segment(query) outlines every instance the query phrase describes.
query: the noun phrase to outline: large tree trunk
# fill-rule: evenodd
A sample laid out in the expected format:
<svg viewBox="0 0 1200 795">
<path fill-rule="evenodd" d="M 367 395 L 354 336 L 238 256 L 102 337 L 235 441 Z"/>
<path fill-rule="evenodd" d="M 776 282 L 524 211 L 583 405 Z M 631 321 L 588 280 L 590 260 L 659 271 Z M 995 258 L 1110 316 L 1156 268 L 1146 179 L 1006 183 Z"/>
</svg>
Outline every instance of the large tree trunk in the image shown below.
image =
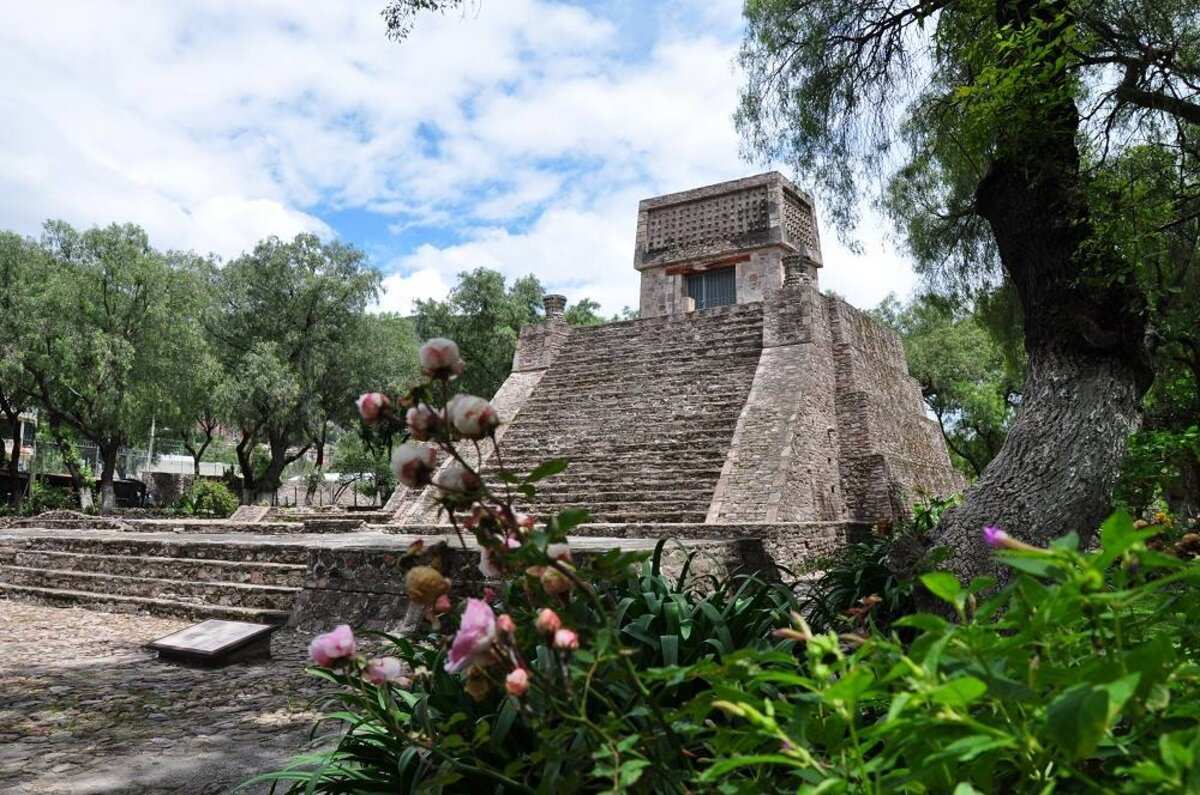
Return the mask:
<svg viewBox="0 0 1200 795">
<path fill-rule="evenodd" d="M 102 513 L 109 513 L 116 510 L 117 506 L 116 501 L 114 483 L 114 476 L 116 469 L 119 446 L 101 446 L 102 469 L 99 481 L 100 509 Z"/>
<path fill-rule="evenodd" d="M 1068 94 L 1051 88 L 1043 98 L 1026 100 L 1027 118 L 1017 118 L 1005 132 L 990 169 L 976 190 L 977 211 L 990 223 L 1003 265 L 1016 290 L 1023 310 L 1029 367 L 1020 411 L 1003 447 L 968 493 L 962 506 L 945 514 L 931 541 L 950 547 L 949 568 L 963 576 L 998 571 L 980 533 L 985 525 L 997 525 L 1016 537 L 1040 545 L 1074 530 L 1087 542 L 1107 512 L 1127 438 L 1140 424 L 1139 404 L 1154 377 L 1145 343 L 1144 299 L 1140 292 L 1111 278 L 1113 269 L 1124 267 L 1117 251 L 1104 251 L 1093 234 L 1077 145 L 1078 113 Z M 1038 6 L 1033 1 L 997 4 L 1001 24 L 1020 24 Z"/>
<path fill-rule="evenodd" d="M 1023 406 L 1000 452 L 966 494 L 963 506 L 947 512 L 934 540 L 953 551 L 946 565 L 965 578 L 978 574 L 995 573 L 991 551 L 984 543 L 981 531 L 986 525 L 997 525 L 1018 538 L 1040 545 L 1074 530 L 1086 540 L 1107 514 L 1127 438 L 1137 428 L 1140 420 L 1141 379 L 1119 360 L 1073 352 L 1031 351 Z"/>
</svg>

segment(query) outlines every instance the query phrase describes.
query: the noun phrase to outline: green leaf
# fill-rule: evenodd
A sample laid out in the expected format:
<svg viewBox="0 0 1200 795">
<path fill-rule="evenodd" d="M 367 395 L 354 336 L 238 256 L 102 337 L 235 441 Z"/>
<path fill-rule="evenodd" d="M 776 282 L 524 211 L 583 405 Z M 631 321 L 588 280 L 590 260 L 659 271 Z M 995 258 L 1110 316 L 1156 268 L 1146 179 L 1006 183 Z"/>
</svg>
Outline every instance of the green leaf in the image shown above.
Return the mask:
<svg viewBox="0 0 1200 795">
<path fill-rule="evenodd" d="M 569 461 L 565 458 L 557 458 L 545 462 L 536 467 L 524 480 L 529 483 L 534 483 L 546 478 L 560 473 L 567 469 Z"/>
<path fill-rule="evenodd" d="M 979 699 L 987 690 L 987 685 L 981 680 L 968 674 L 951 680 L 934 689 L 929 695 L 931 700 L 937 704 L 953 706 L 961 706 L 969 704 Z"/>
<path fill-rule="evenodd" d="M 590 520 L 590 513 L 585 509 L 577 509 L 573 508 L 562 511 L 557 515 L 556 528 L 561 532 L 566 533 L 578 526 Z"/>
<path fill-rule="evenodd" d="M 1105 689 L 1096 688 L 1089 684 L 1079 684 L 1064 692 L 1048 705 L 1046 715 L 1049 739 L 1065 751 L 1072 760 L 1087 757 L 1097 748 L 1107 729 L 1109 710 L 1109 694 Z"/>
<path fill-rule="evenodd" d="M 947 572 L 931 572 L 921 576 L 921 582 L 929 591 L 939 598 L 957 607 L 964 598 L 962 585 L 954 575 Z"/>
<path fill-rule="evenodd" d="M 939 632 L 945 630 L 949 625 L 947 621 L 939 616 L 927 613 L 914 613 L 902 617 L 893 622 L 893 626 L 904 627 L 909 627 L 923 630 L 927 632 Z"/>
</svg>

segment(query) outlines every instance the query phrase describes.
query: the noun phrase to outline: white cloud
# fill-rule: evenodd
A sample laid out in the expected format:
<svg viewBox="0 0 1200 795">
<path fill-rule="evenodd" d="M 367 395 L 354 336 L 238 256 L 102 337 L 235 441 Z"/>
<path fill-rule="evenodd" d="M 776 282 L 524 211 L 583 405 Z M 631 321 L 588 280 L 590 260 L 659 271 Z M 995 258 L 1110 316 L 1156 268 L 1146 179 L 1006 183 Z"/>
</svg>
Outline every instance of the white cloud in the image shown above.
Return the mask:
<svg viewBox="0 0 1200 795">
<path fill-rule="evenodd" d="M 754 170 L 740 161 L 731 118 L 740 81 L 732 66 L 740 25 L 738 0 L 675 0 L 653 7 L 638 3 L 586 8 L 552 0 L 516 0 L 481 4 L 478 13 L 422 16 L 405 44 L 387 42 L 378 12 L 383 2 L 252 0 L 164 3 L 151 0 L 98 4 L 80 2 L 14 4 L 0 30 L 0 116 L 0 226 L 32 234 L 48 216 L 83 225 L 131 220 L 146 226 L 156 244 L 234 256 L 263 236 L 309 230 L 329 236 L 331 211 L 368 210 L 386 215 L 397 245 L 380 259 L 388 272 L 381 308 L 407 312 L 414 297 L 443 297 L 458 270 L 493 266 L 512 276 L 531 272 L 573 300 L 588 295 L 610 312 L 637 301 L 637 276 L 631 265 L 637 199 L 742 175 Z M 866 234 L 869 256 L 850 256 L 826 234 L 824 284 L 865 305 L 912 281 L 903 260 L 877 249 L 877 234 Z M 374 253 L 388 248 L 377 237 L 366 243 Z"/>
</svg>

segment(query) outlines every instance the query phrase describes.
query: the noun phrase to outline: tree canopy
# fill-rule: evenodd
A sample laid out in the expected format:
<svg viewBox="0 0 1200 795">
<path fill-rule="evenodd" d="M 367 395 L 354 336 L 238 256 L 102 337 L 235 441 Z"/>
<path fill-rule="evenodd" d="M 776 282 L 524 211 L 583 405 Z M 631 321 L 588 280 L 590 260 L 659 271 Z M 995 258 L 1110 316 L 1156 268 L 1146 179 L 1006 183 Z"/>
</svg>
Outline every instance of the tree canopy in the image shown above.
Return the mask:
<svg viewBox="0 0 1200 795">
<path fill-rule="evenodd" d="M 790 163 L 824 203 L 824 217 L 847 234 L 864 199 L 877 198 L 903 233 L 905 243 L 932 284 L 965 296 L 1006 283 L 1018 298 L 1029 368 L 1021 410 L 1003 447 L 958 510 L 946 513 L 934 539 L 957 550 L 952 565 L 964 574 L 992 566 L 977 533 L 983 524 L 1001 522 L 1039 542 L 1079 526 L 1094 527 L 1106 512 L 1127 436 L 1138 427 L 1141 399 L 1152 382 L 1158 319 L 1144 281 L 1148 248 L 1166 254 L 1170 229 L 1195 223 L 1195 168 L 1200 22 L 1194 3 L 1179 0 L 756 0 L 746 5 L 747 30 L 740 58 L 748 76 L 736 118 L 750 153 Z M 1158 208 L 1167 212 L 1151 221 L 1146 212 L 1129 208 Z"/>
</svg>

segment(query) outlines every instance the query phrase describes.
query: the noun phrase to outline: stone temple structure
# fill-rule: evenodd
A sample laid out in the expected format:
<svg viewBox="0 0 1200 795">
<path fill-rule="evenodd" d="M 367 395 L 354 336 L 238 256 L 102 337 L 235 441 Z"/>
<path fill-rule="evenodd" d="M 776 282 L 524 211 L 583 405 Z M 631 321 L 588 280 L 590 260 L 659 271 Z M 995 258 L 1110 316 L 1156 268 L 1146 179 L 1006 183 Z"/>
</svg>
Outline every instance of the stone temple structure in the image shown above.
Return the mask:
<svg viewBox="0 0 1200 795">
<path fill-rule="evenodd" d="M 903 514 L 919 491 L 945 495 L 961 488 L 936 423 L 927 418 L 917 383 L 909 375 L 899 337 L 841 299 L 820 293 L 821 248 L 811 197 L 774 172 L 641 201 L 633 265 L 641 274 L 640 319 L 576 328 L 564 321 L 565 298 L 547 295 L 545 321 L 522 330 L 512 373 L 494 399 L 502 417 L 501 443 L 508 467 L 525 472 L 541 461 L 562 455 L 571 461 L 568 471 L 545 482 L 531 510 L 544 513 L 567 506 L 586 507 L 606 535 L 742 536 L 767 533 L 779 537 L 793 563 L 840 542 L 858 525 Z M 388 506 L 401 526 L 424 526 L 438 521 L 432 492 L 398 491 Z"/>
<path fill-rule="evenodd" d="M 961 489 L 936 424 L 927 419 L 897 336 L 845 302 L 820 292 L 821 248 L 811 199 L 778 174 L 771 173 L 641 201 L 633 264 L 641 276 L 640 319 L 588 327 L 568 326 L 562 296 L 547 296 L 545 321 L 522 330 L 511 375 L 493 400 L 504 422 L 498 433 L 506 466 L 522 473 L 555 456 L 570 459 L 569 469 L 540 483 L 530 512 L 544 517 L 565 507 L 587 507 L 594 520 L 573 530 L 571 546 L 580 557 L 616 547 L 647 552 L 665 537 L 664 568 L 696 574 L 749 570 L 771 578 L 781 566 L 796 572 L 843 546 L 878 520 L 903 514 L 919 491 L 945 495 Z M 0 522 L 0 599 L 87 606 L 107 610 L 324 628 L 339 624 L 395 628 L 408 613 L 403 572 L 417 562 L 409 548 L 440 549 L 458 596 L 479 594 L 478 548 L 456 543 L 428 490 L 399 490 L 382 511 L 316 510 L 247 505 L 227 520 L 51 515 Z M 494 451 L 483 449 L 485 475 L 495 470 Z"/>
</svg>

